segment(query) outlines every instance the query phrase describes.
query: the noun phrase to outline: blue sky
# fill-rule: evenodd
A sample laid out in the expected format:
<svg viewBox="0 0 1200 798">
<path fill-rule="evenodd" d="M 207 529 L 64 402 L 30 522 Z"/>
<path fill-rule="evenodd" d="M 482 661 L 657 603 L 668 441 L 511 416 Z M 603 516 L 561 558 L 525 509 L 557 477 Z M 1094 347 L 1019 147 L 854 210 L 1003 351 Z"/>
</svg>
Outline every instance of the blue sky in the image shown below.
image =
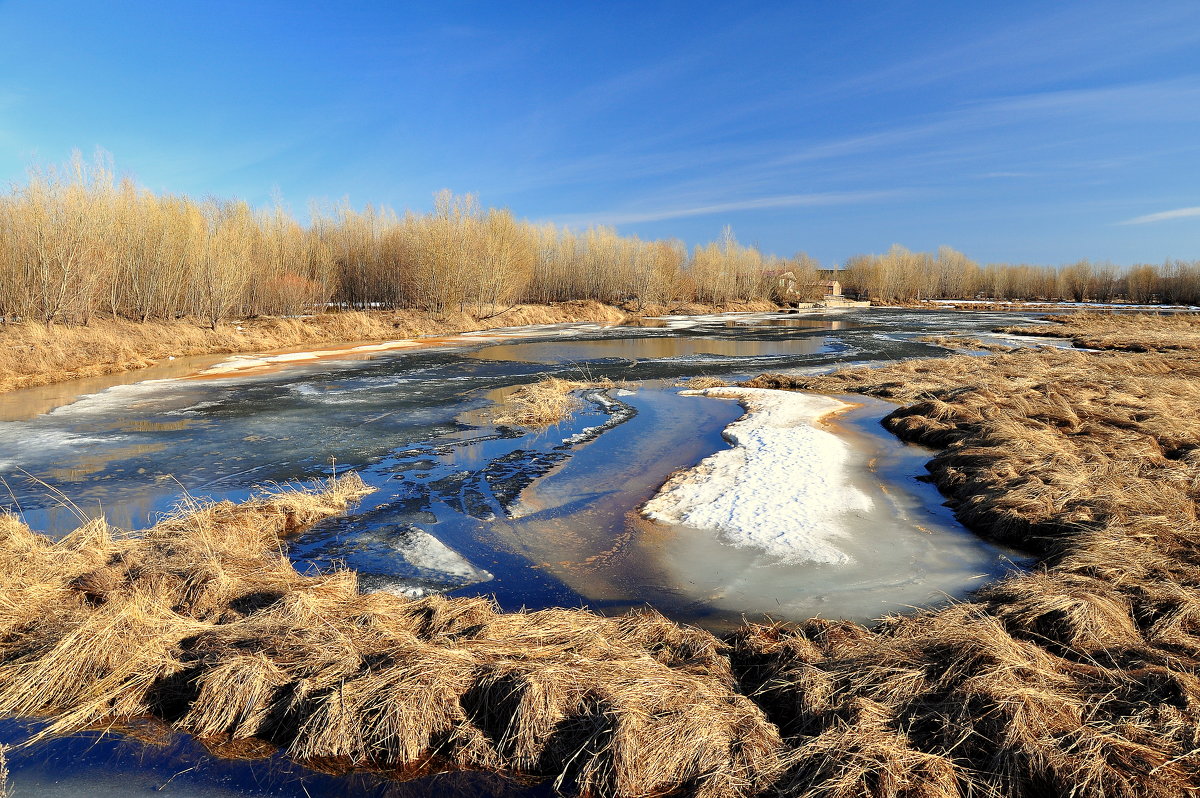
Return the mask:
<svg viewBox="0 0 1200 798">
<path fill-rule="evenodd" d="M 1200 257 L 1200 2 L 963 2 L 629 3 L 177 2 L 0 2 L 0 179 L 20 182 L 29 164 L 64 161 L 73 149 L 111 152 L 119 169 L 158 191 L 237 197 L 262 205 L 276 192 L 301 216 L 312 199 L 427 210 L 438 189 L 477 193 L 484 204 L 508 207 L 519 217 L 574 225 L 615 224 L 621 232 L 702 242 L 731 225 L 741 241 L 784 255 L 803 249 L 827 263 L 901 243 L 916 250 L 949 244 L 982 261 L 1058 263 L 1084 257 L 1126 263 Z"/>
</svg>

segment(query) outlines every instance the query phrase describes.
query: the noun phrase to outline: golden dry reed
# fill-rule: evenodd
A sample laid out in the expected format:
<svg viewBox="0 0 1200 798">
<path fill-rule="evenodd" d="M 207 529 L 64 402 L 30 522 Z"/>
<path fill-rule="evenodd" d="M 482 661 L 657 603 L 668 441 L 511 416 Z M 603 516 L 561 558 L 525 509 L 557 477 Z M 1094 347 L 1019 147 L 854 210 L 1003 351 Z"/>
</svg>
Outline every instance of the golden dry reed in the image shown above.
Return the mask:
<svg viewBox="0 0 1200 798">
<path fill-rule="evenodd" d="M 87 327 L 30 323 L 0 325 L 0 391 L 51 383 L 75 378 L 117 373 L 149 366 L 168 357 L 267 350 L 297 346 L 309 347 L 363 340 L 386 340 L 436 336 L 493 328 L 499 323 L 513 326 L 584 321 L 609 324 L 621 323 L 629 315 L 618 307 L 583 301 L 544 306 L 516 305 L 497 318 L 477 308 L 440 314 L 411 310 L 323 313 L 304 318 L 264 317 L 241 320 L 237 325 L 223 324 L 214 330 L 185 320 L 140 322 L 103 318 L 93 320 Z"/>
<path fill-rule="evenodd" d="M 813 621 L 795 627 L 751 626 L 735 636 L 734 671 L 800 755 L 784 780 L 784 791 L 816 796 L 1183 796 L 1200 792 L 1200 520 L 1200 358 L 1179 344 L 1200 342 L 1200 317 L 1086 315 L 1060 321 L 1059 333 L 1126 350 L 1100 353 L 1029 349 L 986 358 L 954 357 L 851 369 L 821 377 L 762 376 L 750 385 L 840 393 L 861 392 L 905 402 L 884 424 L 901 437 L 941 449 L 927 467 L 966 525 L 992 538 L 1042 553 L 1033 573 L 1010 577 L 949 608 L 888 619 L 872 630 L 850 623 Z"/>
<path fill-rule="evenodd" d="M 507 210 L 483 209 L 474 197 L 438 193 L 432 213 L 399 215 L 387 209 L 355 209 L 346 204 L 314 208 L 306 227 L 280 205 L 257 211 L 242 201 L 155 194 L 127 179 L 116 181 L 110 162 L 101 154 L 90 163 L 77 154 L 65 166 L 34 169 L 26 182 L 0 198 L 0 319 L 88 324 L 97 315 L 139 321 L 190 318 L 215 328 L 228 319 L 267 315 L 294 316 L 332 307 L 417 309 L 438 313 L 479 308 L 494 315 L 517 303 L 540 304 L 576 300 L 628 304 L 638 313 L 647 305 L 817 299 L 823 295 L 817 261 L 801 253 L 785 260 L 738 243 L 727 227 L 718 241 L 689 250 L 680 240 L 647 241 L 600 226 L 581 231 L 519 221 Z M 1082 261 L 1062 267 L 977 263 L 947 246 L 935 254 L 911 252 L 896 244 L 884 255 L 854 255 L 836 275 L 848 292 L 886 302 L 984 296 L 1000 299 L 1200 303 L 1200 262 L 1173 261 L 1121 269 L 1111 264 Z M 780 295 L 783 272 L 792 272 L 796 293 Z"/>
<path fill-rule="evenodd" d="M 517 426 L 532 429 L 542 429 L 562 422 L 583 406 L 583 401 L 578 394 L 585 389 L 605 389 L 617 387 L 617 383 L 609 379 L 582 381 L 548 377 L 536 382 L 521 386 L 503 398 L 492 420 L 499 425 Z"/>
</svg>

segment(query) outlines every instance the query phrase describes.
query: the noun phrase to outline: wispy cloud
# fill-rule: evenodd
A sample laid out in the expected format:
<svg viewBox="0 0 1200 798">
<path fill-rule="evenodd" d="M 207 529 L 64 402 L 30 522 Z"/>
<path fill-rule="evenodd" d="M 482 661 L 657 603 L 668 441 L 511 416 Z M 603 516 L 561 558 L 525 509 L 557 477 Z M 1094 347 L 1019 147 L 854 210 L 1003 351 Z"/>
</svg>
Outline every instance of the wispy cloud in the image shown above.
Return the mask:
<svg viewBox="0 0 1200 798">
<path fill-rule="evenodd" d="M 570 225 L 603 224 L 609 225 L 630 224 L 743 211 L 791 207 L 810 207 L 866 203 L 909 196 L 913 193 L 909 190 L 898 189 L 894 190 L 792 194 L 770 196 L 708 204 L 657 208 L 642 210 L 612 211 L 577 214 L 566 217 L 557 217 L 558 222 Z"/>
<path fill-rule="evenodd" d="M 1096 3 L 1074 3 L 1054 11 L 1015 19 L 1011 24 L 963 42 L 929 50 L 909 61 L 900 61 L 823 87 L 823 91 L 840 95 L 855 90 L 866 92 L 912 90 L 936 83 L 951 82 L 973 76 L 974 82 L 987 81 L 991 85 L 1001 85 L 1017 76 L 1025 83 L 1044 83 L 1091 74 L 1116 68 L 1143 55 L 1125 44 L 1131 40 L 1153 43 L 1155 51 L 1161 54 L 1193 47 L 1200 39 L 1197 10 L 1194 4 L 1140 10 L 1136 15 L 1122 15 L 1123 24 L 1113 24 L 1112 12 L 1122 7 L 1117 3 L 1107 10 L 1099 10 Z"/>
<path fill-rule="evenodd" d="M 1134 225 L 1151 223 L 1186 218 L 1200 217 L 1200 206 L 1194 206 L 1165 211 L 1136 217 L 1122 221 L 1118 224 L 1125 225 Z"/>
</svg>

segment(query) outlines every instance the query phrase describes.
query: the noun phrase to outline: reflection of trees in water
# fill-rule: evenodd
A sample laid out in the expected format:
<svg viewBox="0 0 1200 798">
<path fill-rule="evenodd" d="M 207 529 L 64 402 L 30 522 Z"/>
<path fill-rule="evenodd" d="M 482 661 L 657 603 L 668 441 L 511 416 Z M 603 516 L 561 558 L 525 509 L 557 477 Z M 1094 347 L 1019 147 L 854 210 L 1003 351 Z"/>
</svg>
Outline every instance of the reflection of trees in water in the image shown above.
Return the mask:
<svg viewBox="0 0 1200 798">
<path fill-rule="evenodd" d="M 546 363 L 611 358 L 645 359 L 650 358 L 673 358 L 700 355 L 712 355 L 728 357 L 749 357 L 792 354 L 817 354 L 823 352 L 824 340 L 821 336 L 763 341 L 739 339 L 700 337 L 655 336 L 643 338 L 603 339 L 563 342 L 537 342 L 521 344 L 505 344 L 485 348 L 470 354 L 475 358 L 491 360 L 509 360 Z"/>
</svg>

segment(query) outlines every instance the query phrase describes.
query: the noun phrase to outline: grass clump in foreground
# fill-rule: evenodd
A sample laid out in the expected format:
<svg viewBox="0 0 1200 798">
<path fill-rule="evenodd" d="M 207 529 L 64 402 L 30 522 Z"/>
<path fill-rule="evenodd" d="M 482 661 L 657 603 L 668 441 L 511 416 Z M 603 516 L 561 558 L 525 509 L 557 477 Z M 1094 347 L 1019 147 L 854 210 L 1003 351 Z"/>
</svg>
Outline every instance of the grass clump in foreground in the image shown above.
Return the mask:
<svg viewBox="0 0 1200 798">
<path fill-rule="evenodd" d="M 875 627 L 817 619 L 797 624 L 749 624 L 723 640 L 645 612 L 606 619 L 577 609 L 501 614 L 486 600 L 359 595 L 351 572 L 301 577 L 279 551 L 279 536 L 333 512 L 364 489 L 349 477 L 319 496 L 265 496 L 248 504 L 196 508 L 139 536 L 119 535 L 96 521 L 55 544 L 7 518 L 0 531 L 0 712 L 50 717 L 50 734 L 150 717 L 192 733 L 223 754 L 260 755 L 279 746 L 301 762 L 327 770 L 374 769 L 399 778 L 439 769 L 474 768 L 554 780 L 563 791 L 608 796 L 686 795 L 941 798 L 988 796 L 1180 796 L 1200 792 L 1200 357 L 1179 350 L 1143 354 L 1022 351 L 985 358 L 947 357 L 812 377 L 765 376 L 752 382 L 759 387 L 867 393 L 906 402 L 885 421 L 900 436 L 940 448 L 930 472 L 965 521 L 985 534 L 1042 552 L 1039 568 L 984 588 L 971 601 L 885 620 Z"/>
<path fill-rule="evenodd" d="M 400 778 L 434 770 L 469 768 L 554 780 L 565 790 L 608 795 L 651 795 L 684 785 L 697 794 L 713 796 L 758 793 L 779 773 L 782 746 L 778 731 L 752 701 L 738 692 L 721 644 L 707 633 L 678 626 L 649 611 L 608 619 L 579 609 L 503 614 L 488 599 L 405 598 L 384 593 L 360 595 L 353 572 L 300 576 L 281 550 L 280 539 L 340 510 L 367 490 L 355 476 L 348 475 L 313 493 L 284 490 L 241 504 L 195 505 L 139 535 L 120 533 L 95 520 L 57 543 L 34 533 L 10 516 L 0 520 L 0 713 L 49 718 L 44 735 L 115 727 L 148 717 L 194 735 L 223 755 L 262 756 L 280 747 L 297 761 L 331 773 L 365 768 Z"/>
</svg>

